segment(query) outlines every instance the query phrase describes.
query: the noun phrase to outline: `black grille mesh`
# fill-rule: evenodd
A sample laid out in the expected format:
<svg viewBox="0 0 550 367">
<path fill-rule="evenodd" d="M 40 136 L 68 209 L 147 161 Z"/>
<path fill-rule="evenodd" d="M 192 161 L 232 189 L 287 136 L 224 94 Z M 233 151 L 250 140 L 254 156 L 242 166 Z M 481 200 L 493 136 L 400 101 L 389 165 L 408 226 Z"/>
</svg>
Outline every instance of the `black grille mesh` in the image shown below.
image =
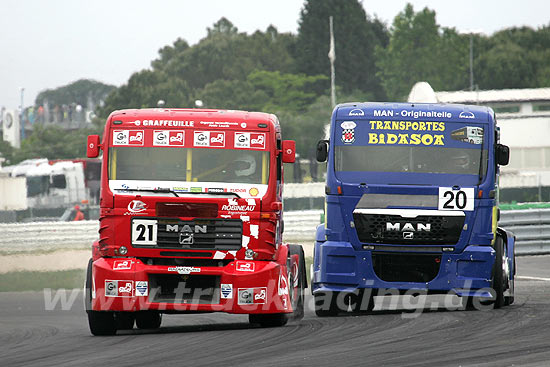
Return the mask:
<svg viewBox="0 0 550 367">
<path fill-rule="evenodd" d="M 398 215 L 378 214 L 371 214 L 353 213 L 356 232 L 361 243 L 412 244 L 453 245 L 457 243 L 463 227 L 464 221 L 464 216 L 433 216 L 425 215 L 412 218 L 404 218 Z M 430 227 L 430 231 L 422 230 L 428 223 Z M 388 223 L 390 223 L 390 227 L 394 228 L 398 227 L 398 230 L 388 230 Z"/>
</svg>

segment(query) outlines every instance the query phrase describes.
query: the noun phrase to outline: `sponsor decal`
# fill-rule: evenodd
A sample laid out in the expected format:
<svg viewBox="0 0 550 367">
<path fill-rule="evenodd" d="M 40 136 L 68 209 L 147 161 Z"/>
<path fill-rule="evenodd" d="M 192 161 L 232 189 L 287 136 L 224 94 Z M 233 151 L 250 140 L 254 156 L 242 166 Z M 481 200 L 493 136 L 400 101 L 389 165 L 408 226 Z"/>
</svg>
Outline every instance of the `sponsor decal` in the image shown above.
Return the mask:
<svg viewBox="0 0 550 367">
<path fill-rule="evenodd" d="M 201 272 L 201 268 L 192 267 L 186 266 L 179 266 L 175 267 L 168 267 L 167 271 L 176 272 L 179 274 L 186 275 L 188 274 Z"/>
<path fill-rule="evenodd" d="M 246 193 L 247 191 L 247 189 L 243 188 L 229 188 L 228 190 L 229 192 L 240 193 Z"/>
<path fill-rule="evenodd" d="M 451 139 L 472 144 L 479 145 L 483 143 L 483 128 L 474 126 L 464 126 L 464 127 L 451 131 Z M 470 162 L 464 162 L 464 165 L 466 165 Z"/>
<path fill-rule="evenodd" d="M 265 137 L 265 133 L 250 133 L 246 132 L 244 133 L 240 133 L 236 132 L 234 139 L 234 148 L 248 148 L 261 149 L 265 149 L 265 143 L 266 139 Z"/>
<path fill-rule="evenodd" d="M 153 145 L 158 146 L 167 146 L 168 144 L 168 131 L 154 131 L 153 134 Z"/>
<path fill-rule="evenodd" d="M 225 132 L 210 132 L 210 146 L 213 147 L 225 147 Z"/>
<path fill-rule="evenodd" d="M 133 297 L 133 281 L 117 280 L 105 280 L 105 296 L 116 297 Z"/>
<path fill-rule="evenodd" d="M 133 261 L 131 260 L 115 260 L 113 264 L 113 270 L 129 270 L 131 269 L 133 265 Z"/>
<path fill-rule="evenodd" d="M 105 296 L 118 296 L 118 292 L 117 285 L 118 281 L 110 281 L 106 280 L 105 283 Z"/>
<path fill-rule="evenodd" d="M 250 133 L 240 133 L 236 132 L 234 138 L 234 147 L 237 148 L 249 148 L 250 146 Z"/>
<path fill-rule="evenodd" d="M 147 296 L 148 294 L 148 282 L 146 281 L 136 281 L 135 291 L 135 295 L 138 296 Z"/>
<path fill-rule="evenodd" d="M 177 192 L 189 192 L 189 188 L 187 187 L 173 187 L 172 191 Z"/>
<path fill-rule="evenodd" d="M 190 190 L 190 192 L 201 192 L 203 191 L 202 188 L 203 187 L 191 187 Z"/>
<path fill-rule="evenodd" d="M 344 144 L 352 144 L 355 140 L 354 128 L 357 126 L 355 122 L 351 121 L 345 121 L 341 123 L 342 131 L 342 135 L 341 139 Z"/>
<path fill-rule="evenodd" d="M 253 262 L 237 261 L 236 266 L 236 271 L 247 272 L 254 272 L 255 270 L 255 263 Z"/>
<path fill-rule="evenodd" d="M 207 126 L 215 128 L 226 128 L 236 126 L 240 125 L 239 124 L 238 122 L 216 121 L 200 121 L 199 124 L 205 126 Z M 246 123 L 245 126 L 246 128 Z"/>
<path fill-rule="evenodd" d="M 225 132 L 203 131 L 194 131 L 194 146 L 205 147 L 225 147 Z"/>
<path fill-rule="evenodd" d="M 144 143 L 144 131 L 142 130 L 130 130 L 129 133 L 129 140 L 128 144 L 131 145 L 143 145 Z"/>
<path fill-rule="evenodd" d="M 245 212 L 254 211 L 255 209 L 255 205 L 223 205 L 221 209 L 223 211 L 232 211 Z"/>
<path fill-rule="evenodd" d="M 368 144 L 387 145 L 421 145 L 426 146 L 439 145 L 444 146 L 444 135 L 436 132 L 445 132 L 445 122 L 433 122 L 429 121 L 425 122 L 411 121 L 369 121 L 371 130 L 376 131 L 384 131 L 382 132 L 374 132 L 368 133 Z"/>
<path fill-rule="evenodd" d="M 249 194 L 254 197 L 258 195 L 259 194 L 259 190 L 256 188 L 254 187 L 249 190 Z"/>
<path fill-rule="evenodd" d="M 155 130 L 153 133 L 153 146 L 184 146 L 184 131 L 164 130 Z"/>
<path fill-rule="evenodd" d="M 140 121 L 142 120 L 135 120 L 133 123 L 137 126 L 148 126 L 171 127 L 193 127 L 194 125 L 194 121 L 190 120 L 146 120 Z"/>
<path fill-rule="evenodd" d="M 184 144 L 184 132 L 182 131 L 170 131 L 169 134 L 169 145 L 172 146 L 183 146 Z"/>
<path fill-rule="evenodd" d="M 143 202 L 139 200 L 132 200 L 128 205 L 127 210 L 132 213 L 137 213 L 145 211 L 147 209 L 147 205 Z"/>
<path fill-rule="evenodd" d="M 195 131 L 194 134 L 194 146 L 209 146 L 209 132 L 206 131 L 206 132 Z"/>
<path fill-rule="evenodd" d="M 113 133 L 113 145 L 128 145 L 129 139 L 129 131 L 127 130 L 114 130 Z"/>
<path fill-rule="evenodd" d="M 227 192 L 227 189 L 225 188 L 207 188 L 206 187 L 205 192 L 222 193 Z"/>
<path fill-rule="evenodd" d="M 247 199 L 247 205 L 240 205 L 238 201 L 238 200 L 231 198 L 228 199 L 228 204 L 222 206 L 221 210 L 224 211 L 245 212 L 254 211 L 256 206 L 256 201 L 253 199 Z"/>
<path fill-rule="evenodd" d="M 224 299 L 232 299 L 233 297 L 233 285 L 231 284 L 221 284 L 221 298 Z"/>
<path fill-rule="evenodd" d="M 258 287 L 254 288 L 238 288 L 238 305 L 262 304 L 266 304 L 267 294 L 267 287 Z"/>
<path fill-rule="evenodd" d="M 288 281 L 287 277 L 285 276 L 281 273 L 279 277 L 278 288 L 278 295 L 280 296 L 287 295 L 289 294 L 289 290 Z"/>
<path fill-rule="evenodd" d="M 348 116 L 364 116 L 365 114 L 363 110 L 359 109 L 353 109 L 349 111 Z"/>
</svg>

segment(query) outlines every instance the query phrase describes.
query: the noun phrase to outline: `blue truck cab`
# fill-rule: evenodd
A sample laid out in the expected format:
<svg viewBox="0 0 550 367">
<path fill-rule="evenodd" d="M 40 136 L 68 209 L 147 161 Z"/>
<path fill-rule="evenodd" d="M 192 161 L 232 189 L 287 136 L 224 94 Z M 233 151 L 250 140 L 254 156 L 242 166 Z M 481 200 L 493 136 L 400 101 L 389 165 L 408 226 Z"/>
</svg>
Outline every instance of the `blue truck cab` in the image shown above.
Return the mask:
<svg viewBox="0 0 550 367">
<path fill-rule="evenodd" d="M 380 289 L 396 289 L 402 294 L 410 290 L 457 295 L 469 301 L 477 299 L 492 302 L 496 308 L 512 303 L 514 298 L 514 235 L 497 226 L 499 211 L 497 206 L 499 165 L 507 165 L 509 158 L 509 148 L 499 143 L 499 135 L 494 112 L 488 107 L 469 105 L 393 103 L 345 103 L 335 107 L 331 119 L 329 140 L 319 141 L 317 148 L 317 160 L 327 164 L 325 211 L 325 223 L 317 227 L 312 274 L 312 291 L 315 298 L 315 308 L 318 316 L 334 315 L 342 308 L 337 301 L 339 295 L 344 295 L 344 306 L 357 310 L 373 310 L 373 298 Z"/>
</svg>

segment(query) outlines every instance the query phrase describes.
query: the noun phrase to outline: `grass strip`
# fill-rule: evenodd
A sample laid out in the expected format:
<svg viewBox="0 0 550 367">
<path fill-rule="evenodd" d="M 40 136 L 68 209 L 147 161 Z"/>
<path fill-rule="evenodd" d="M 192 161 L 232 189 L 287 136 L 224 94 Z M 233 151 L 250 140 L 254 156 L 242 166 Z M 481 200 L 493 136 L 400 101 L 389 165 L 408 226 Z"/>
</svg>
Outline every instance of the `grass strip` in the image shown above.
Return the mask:
<svg viewBox="0 0 550 367">
<path fill-rule="evenodd" d="M 39 291 L 45 288 L 57 289 L 64 288 L 69 289 L 82 288 L 84 284 L 86 273 L 86 269 L 75 269 L 77 270 L 53 271 L 40 272 L 38 271 L 19 271 L 0 274 L 0 292 L 25 291 Z"/>
</svg>

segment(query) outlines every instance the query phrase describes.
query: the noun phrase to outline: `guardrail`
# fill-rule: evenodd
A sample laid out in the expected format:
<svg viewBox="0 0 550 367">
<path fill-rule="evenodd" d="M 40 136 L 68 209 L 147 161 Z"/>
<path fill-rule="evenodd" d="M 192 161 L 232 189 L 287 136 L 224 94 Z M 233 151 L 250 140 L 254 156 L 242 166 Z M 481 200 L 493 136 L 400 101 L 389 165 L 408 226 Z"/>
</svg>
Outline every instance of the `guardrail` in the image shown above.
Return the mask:
<svg viewBox="0 0 550 367">
<path fill-rule="evenodd" d="M 44 251 L 63 248 L 80 248 L 85 249 L 90 248 L 92 242 L 98 238 L 98 221 L 81 221 L 77 222 L 45 222 L 0 224 L 0 253 L 12 253 L 32 251 Z M 517 239 L 516 254 L 541 254 L 550 253 L 550 209 L 531 209 L 529 210 L 516 210 L 502 211 L 499 225 L 515 234 Z M 285 226 L 284 239 L 288 242 L 314 243 L 315 230 L 320 221 L 322 210 L 306 210 L 304 211 L 293 211 L 284 213 Z"/>
<path fill-rule="evenodd" d="M 502 211 L 499 226 L 513 232 L 516 237 L 516 254 L 545 254 L 550 253 L 550 209 L 531 209 L 529 210 L 516 210 Z"/>
<path fill-rule="evenodd" d="M 86 220 L 88 221 L 68 222 L 39 222 L 17 223 L 0 224 L 0 252 L 5 253 L 12 253 L 32 251 L 46 251 L 65 248 L 76 249 L 80 248 L 84 249 L 89 248 L 94 240 L 98 238 L 99 221 L 95 220 Z"/>
</svg>

